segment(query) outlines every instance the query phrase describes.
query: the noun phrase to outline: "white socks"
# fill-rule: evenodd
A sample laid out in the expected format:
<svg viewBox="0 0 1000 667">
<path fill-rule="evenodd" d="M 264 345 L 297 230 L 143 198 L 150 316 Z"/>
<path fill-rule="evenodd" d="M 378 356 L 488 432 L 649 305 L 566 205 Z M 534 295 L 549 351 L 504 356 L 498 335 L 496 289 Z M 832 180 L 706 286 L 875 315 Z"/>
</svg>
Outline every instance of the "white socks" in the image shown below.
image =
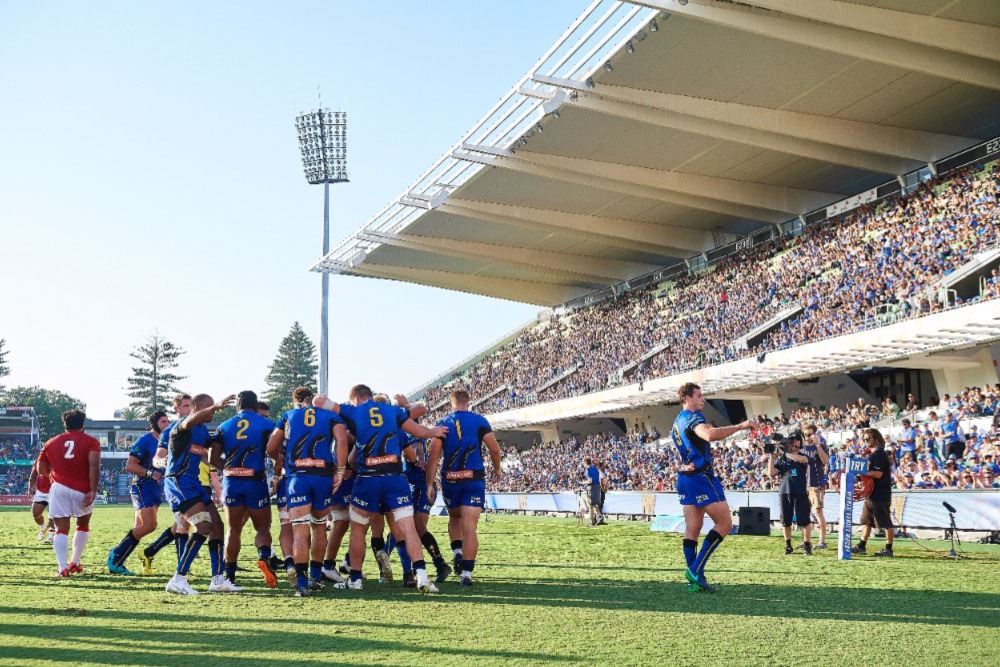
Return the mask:
<svg viewBox="0 0 1000 667">
<path fill-rule="evenodd" d="M 85 546 L 89 537 L 89 530 L 80 530 L 79 528 L 74 532 L 72 556 L 70 562 L 80 564 Z"/>
<path fill-rule="evenodd" d="M 58 568 L 60 572 L 68 568 L 67 560 L 68 544 L 68 535 L 66 534 L 57 532 L 53 539 L 53 546 L 57 561 Z"/>
</svg>

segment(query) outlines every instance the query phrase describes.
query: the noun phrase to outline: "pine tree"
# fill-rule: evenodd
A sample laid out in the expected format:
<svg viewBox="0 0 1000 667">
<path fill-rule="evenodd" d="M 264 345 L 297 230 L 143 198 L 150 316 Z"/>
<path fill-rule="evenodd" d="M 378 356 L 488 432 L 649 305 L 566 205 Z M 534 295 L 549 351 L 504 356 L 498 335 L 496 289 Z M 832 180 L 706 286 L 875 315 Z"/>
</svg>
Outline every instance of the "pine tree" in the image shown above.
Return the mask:
<svg viewBox="0 0 1000 667">
<path fill-rule="evenodd" d="M 8 350 L 4 348 L 6 344 L 5 339 L 0 338 L 0 380 L 9 374 L 9 367 L 6 361 Z M 2 384 L 0 384 L 0 392 L 2 392 L 4 388 Z"/>
<path fill-rule="evenodd" d="M 147 415 L 156 410 L 169 411 L 171 395 L 178 391 L 176 384 L 185 377 L 168 372 L 178 366 L 177 360 L 185 351 L 156 334 L 147 338 L 147 343 L 135 349 L 130 356 L 140 362 L 138 366 L 132 368 L 132 376 L 128 381 L 128 397 L 134 400 L 129 404 L 143 415 Z"/>
<path fill-rule="evenodd" d="M 295 322 L 281 343 L 276 357 L 270 366 L 266 381 L 268 388 L 268 400 L 272 415 L 279 415 L 291 405 L 291 392 L 298 386 L 316 387 L 318 369 L 316 347 L 303 330 L 299 323 Z"/>
</svg>

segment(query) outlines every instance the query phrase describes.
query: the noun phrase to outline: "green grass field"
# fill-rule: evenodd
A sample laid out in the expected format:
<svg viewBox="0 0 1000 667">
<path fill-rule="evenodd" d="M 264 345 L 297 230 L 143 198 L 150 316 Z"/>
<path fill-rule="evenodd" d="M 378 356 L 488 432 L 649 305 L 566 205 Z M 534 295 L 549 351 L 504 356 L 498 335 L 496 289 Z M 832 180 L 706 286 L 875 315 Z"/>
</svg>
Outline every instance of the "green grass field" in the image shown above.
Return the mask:
<svg viewBox="0 0 1000 667">
<path fill-rule="evenodd" d="M 163 551 L 154 577 L 112 578 L 102 566 L 108 550 L 131 525 L 131 509 L 98 507 L 84 559 L 85 574 L 56 582 L 52 549 L 37 542 L 27 508 L 0 510 L 0 663 L 14 665 L 56 664 L 93 665 L 409 665 L 474 664 L 756 665 L 874 664 L 937 665 L 949 659 L 963 665 L 997 665 L 1000 647 L 1000 547 L 966 546 L 969 558 L 958 563 L 929 554 L 907 540 L 897 542 L 897 557 L 890 562 L 867 558 L 840 564 L 831 549 L 816 556 L 783 556 L 780 538 L 738 537 L 727 539 L 709 565 L 710 580 L 719 584 L 718 594 L 688 593 L 682 576 L 680 536 L 651 533 L 647 524 L 617 523 L 593 531 L 567 519 L 494 516 L 483 528 L 476 587 L 463 590 L 453 578 L 443 585 L 441 595 L 425 597 L 396 583 L 381 586 L 370 578 L 363 592 L 327 591 L 305 600 L 292 598 L 285 578 L 274 592 L 266 588 L 256 570 L 240 574 L 245 594 L 180 597 L 163 592 L 174 550 Z M 197 589 L 206 590 L 208 557 L 203 551 L 195 568 Z M 445 520 L 433 518 L 432 529 L 447 546 Z M 242 566 L 252 569 L 255 553 L 247 543 Z"/>
</svg>

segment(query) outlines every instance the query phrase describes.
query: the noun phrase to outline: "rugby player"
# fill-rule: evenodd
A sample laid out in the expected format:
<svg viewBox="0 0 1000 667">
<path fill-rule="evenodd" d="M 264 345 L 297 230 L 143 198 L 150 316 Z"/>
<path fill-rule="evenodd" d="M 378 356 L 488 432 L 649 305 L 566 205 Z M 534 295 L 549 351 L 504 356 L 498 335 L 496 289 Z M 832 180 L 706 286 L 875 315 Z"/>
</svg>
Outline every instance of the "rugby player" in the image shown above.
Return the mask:
<svg viewBox="0 0 1000 667">
<path fill-rule="evenodd" d="M 198 594 L 187 581 L 187 574 L 202 545 L 211 538 L 210 553 L 212 564 L 212 578 L 208 592 L 236 592 L 241 589 L 227 581 L 223 573 L 221 551 L 223 527 L 209 489 L 202 483 L 201 468 L 209 439 L 207 425 L 218 411 L 232 404 L 236 396 L 231 395 L 216 404 L 208 394 L 198 394 L 192 400 L 194 412 L 175 424 L 169 433 L 169 448 L 166 471 L 165 495 L 175 515 L 180 515 L 196 532 L 189 536 L 175 573 L 166 586 L 166 592 L 181 594 Z"/>
<path fill-rule="evenodd" d="M 279 541 L 284 559 L 278 557 L 273 548 L 270 563 L 271 571 L 275 572 L 283 565 L 294 586 L 295 573 L 292 552 L 292 532 L 287 513 L 287 486 L 282 467 L 277 462 L 273 466 L 273 475 L 269 481 L 271 495 L 275 497 L 278 509 L 279 525 Z M 269 404 L 263 401 L 258 401 L 257 414 L 270 420 L 270 409 Z"/>
<path fill-rule="evenodd" d="M 351 564 L 350 579 L 336 587 L 359 590 L 363 587 L 360 567 L 364 557 L 366 534 L 372 513 L 388 512 L 392 514 L 401 538 L 400 543 L 405 542 L 417 580 L 417 589 L 424 593 L 437 592 L 437 588 L 428 580 L 421 545 L 418 541 L 413 519 L 412 496 L 401 464 L 404 450 L 409 460 L 416 461 L 412 449 L 399 441 L 397 433 L 400 428 L 410 434 L 421 438 L 442 437 L 448 433 L 444 427 L 427 428 L 419 425 L 411 419 L 409 409 L 375 402 L 370 388 L 360 383 L 352 388 L 349 396 L 350 404 L 338 404 L 321 395 L 314 398 L 313 405 L 338 413 L 354 435 L 357 442 L 356 461 L 357 469 L 350 509 L 351 526 L 349 550 Z M 397 400 L 405 401 L 405 397 L 397 396 Z"/>
<path fill-rule="evenodd" d="M 326 518 L 329 513 L 333 494 L 342 483 L 347 457 L 347 432 L 343 422 L 335 413 L 312 406 L 313 390 L 307 387 L 296 387 L 292 396 L 295 407 L 282 415 L 267 444 L 267 455 L 276 460 L 282 458 L 288 481 L 288 514 L 293 532 L 293 548 L 296 573 L 296 597 L 307 597 L 311 591 L 322 590 L 322 570 L 326 547 Z"/>
<path fill-rule="evenodd" d="M 174 543 L 175 547 L 177 563 L 179 564 L 188 539 L 188 526 L 181 518 L 175 518 L 171 525 L 156 538 L 153 543 L 146 547 L 140 555 L 140 559 L 143 565 L 143 575 L 149 576 L 153 574 L 153 560 L 158 552 L 168 544 Z M 166 426 L 159 435 L 158 445 L 153 462 L 154 467 L 160 468 L 165 470 L 168 453 L 169 437 L 171 431 L 178 423 L 189 415 L 191 410 L 191 396 L 185 393 L 176 394 L 172 401 L 173 410 L 178 418 Z"/>
<path fill-rule="evenodd" d="M 157 511 L 163 500 L 162 478 L 165 470 L 154 466 L 153 462 L 158 445 L 158 437 L 169 424 L 169 419 L 165 412 L 157 410 L 149 416 L 149 431 L 137 440 L 130 450 L 125 469 L 131 476 L 130 494 L 135 512 L 134 525 L 119 544 L 110 551 L 107 560 L 107 567 L 111 574 L 130 576 L 135 574 L 125 567 L 125 563 L 142 538 L 154 531 L 157 525 Z"/>
<path fill-rule="evenodd" d="M 80 410 L 70 410 L 61 414 L 65 432 L 47 441 L 43 447 L 36 462 L 39 476 L 49 476 L 52 482 L 49 494 L 49 515 L 56 527 L 53 545 L 58 567 L 57 577 L 67 577 L 71 574 L 82 573 L 81 558 L 89 536 L 90 520 L 99 480 L 100 462 L 100 443 L 94 438 L 84 433 L 85 413 Z M 67 560 L 70 518 L 75 518 L 76 528 L 73 539 L 72 556 Z"/>
<path fill-rule="evenodd" d="M 51 484 L 49 477 L 37 474 L 37 461 L 33 463 L 29 478 L 28 495 L 32 497 L 31 511 L 33 520 L 39 527 L 38 540 L 46 544 L 52 544 L 55 533 L 54 523 L 50 517 L 47 522 L 43 514 L 48 504 L 48 495 Z"/>
<path fill-rule="evenodd" d="M 469 393 L 464 390 L 454 390 L 451 395 L 452 412 L 439 422 L 438 426 L 446 429 L 446 435 L 432 439 L 426 470 L 426 498 L 433 503 L 439 461 L 442 476 L 441 489 L 449 516 L 449 535 L 456 550 L 461 557 L 459 574 L 461 585 L 470 587 L 479 545 L 477 532 L 478 522 L 485 502 L 485 471 L 482 456 L 482 445 L 488 448 L 492 464 L 492 482 L 499 482 L 501 475 L 501 452 L 489 422 L 482 416 L 469 411 Z"/>
<path fill-rule="evenodd" d="M 701 590 L 714 593 L 716 588 L 708 583 L 704 573 L 706 562 L 732 528 L 731 514 L 720 480 L 714 475 L 710 443 L 730 436 L 741 431 L 754 428 L 754 422 L 748 420 L 734 426 L 714 427 L 709 425 L 701 411 L 706 403 L 700 387 L 693 383 L 686 383 L 678 389 L 678 398 L 682 409 L 673 423 L 672 438 L 681 455 L 682 463 L 678 470 L 677 489 L 684 512 L 685 524 L 683 550 L 687 566 L 685 576 L 690 583 L 688 591 Z M 706 513 L 714 521 L 714 528 L 708 532 L 699 551 L 698 540 Z"/>
<path fill-rule="evenodd" d="M 238 413 L 218 427 L 211 440 L 211 458 L 214 466 L 223 471 L 223 496 L 228 528 L 225 544 L 225 574 L 229 582 L 235 584 L 238 558 L 243 527 L 248 516 L 256 531 L 254 542 L 258 553 L 257 566 L 269 587 L 274 588 L 278 581 L 271 567 L 271 518 L 270 497 L 265 468 L 265 451 L 267 442 L 274 429 L 274 422 L 257 414 L 258 401 L 255 392 L 246 389 L 237 396 Z"/>
</svg>

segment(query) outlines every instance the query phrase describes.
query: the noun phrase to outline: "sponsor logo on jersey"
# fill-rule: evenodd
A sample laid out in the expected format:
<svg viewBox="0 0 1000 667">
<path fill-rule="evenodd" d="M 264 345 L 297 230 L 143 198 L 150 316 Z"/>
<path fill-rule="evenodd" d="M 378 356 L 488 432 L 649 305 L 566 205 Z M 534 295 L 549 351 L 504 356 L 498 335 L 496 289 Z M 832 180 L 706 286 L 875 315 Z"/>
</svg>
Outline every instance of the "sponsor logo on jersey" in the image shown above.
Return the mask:
<svg viewBox="0 0 1000 667">
<path fill-rule="evenodd" d="M 294 465 L 299 468 L 320 467 L 324 467 L 328 464 L 325 460 L 312 458 L 303 458 L 294 460 Z"/>
<path fill-rule="evenodd" d="M 445 472 L 445 479 L 450 481 L 459 480 L 472 479 L 474 475 L 474 470 L 454 470 Z"/>
<path fill-rule="evenodd" d="M 204 455 L 208 452 L 203 446 L 195 444 L 191 444 L 189 450 L 191 454 L 199 457 Z"/>
<path fill-rule="evenodd" d="M 399 457 L 394 454 L 390 455 L 386 455 L 373 457 L 367 457 L 364 464 L 368 467 L 373 467 L 386 464 L 399 462 Z"/>
<path fill-rule="evenodd" d="M 237 467 L 233 467 L 224 469 L 224 477 L 251 477 L 255 475 L 255 472 L 253 468 Z"/>
</svg>

